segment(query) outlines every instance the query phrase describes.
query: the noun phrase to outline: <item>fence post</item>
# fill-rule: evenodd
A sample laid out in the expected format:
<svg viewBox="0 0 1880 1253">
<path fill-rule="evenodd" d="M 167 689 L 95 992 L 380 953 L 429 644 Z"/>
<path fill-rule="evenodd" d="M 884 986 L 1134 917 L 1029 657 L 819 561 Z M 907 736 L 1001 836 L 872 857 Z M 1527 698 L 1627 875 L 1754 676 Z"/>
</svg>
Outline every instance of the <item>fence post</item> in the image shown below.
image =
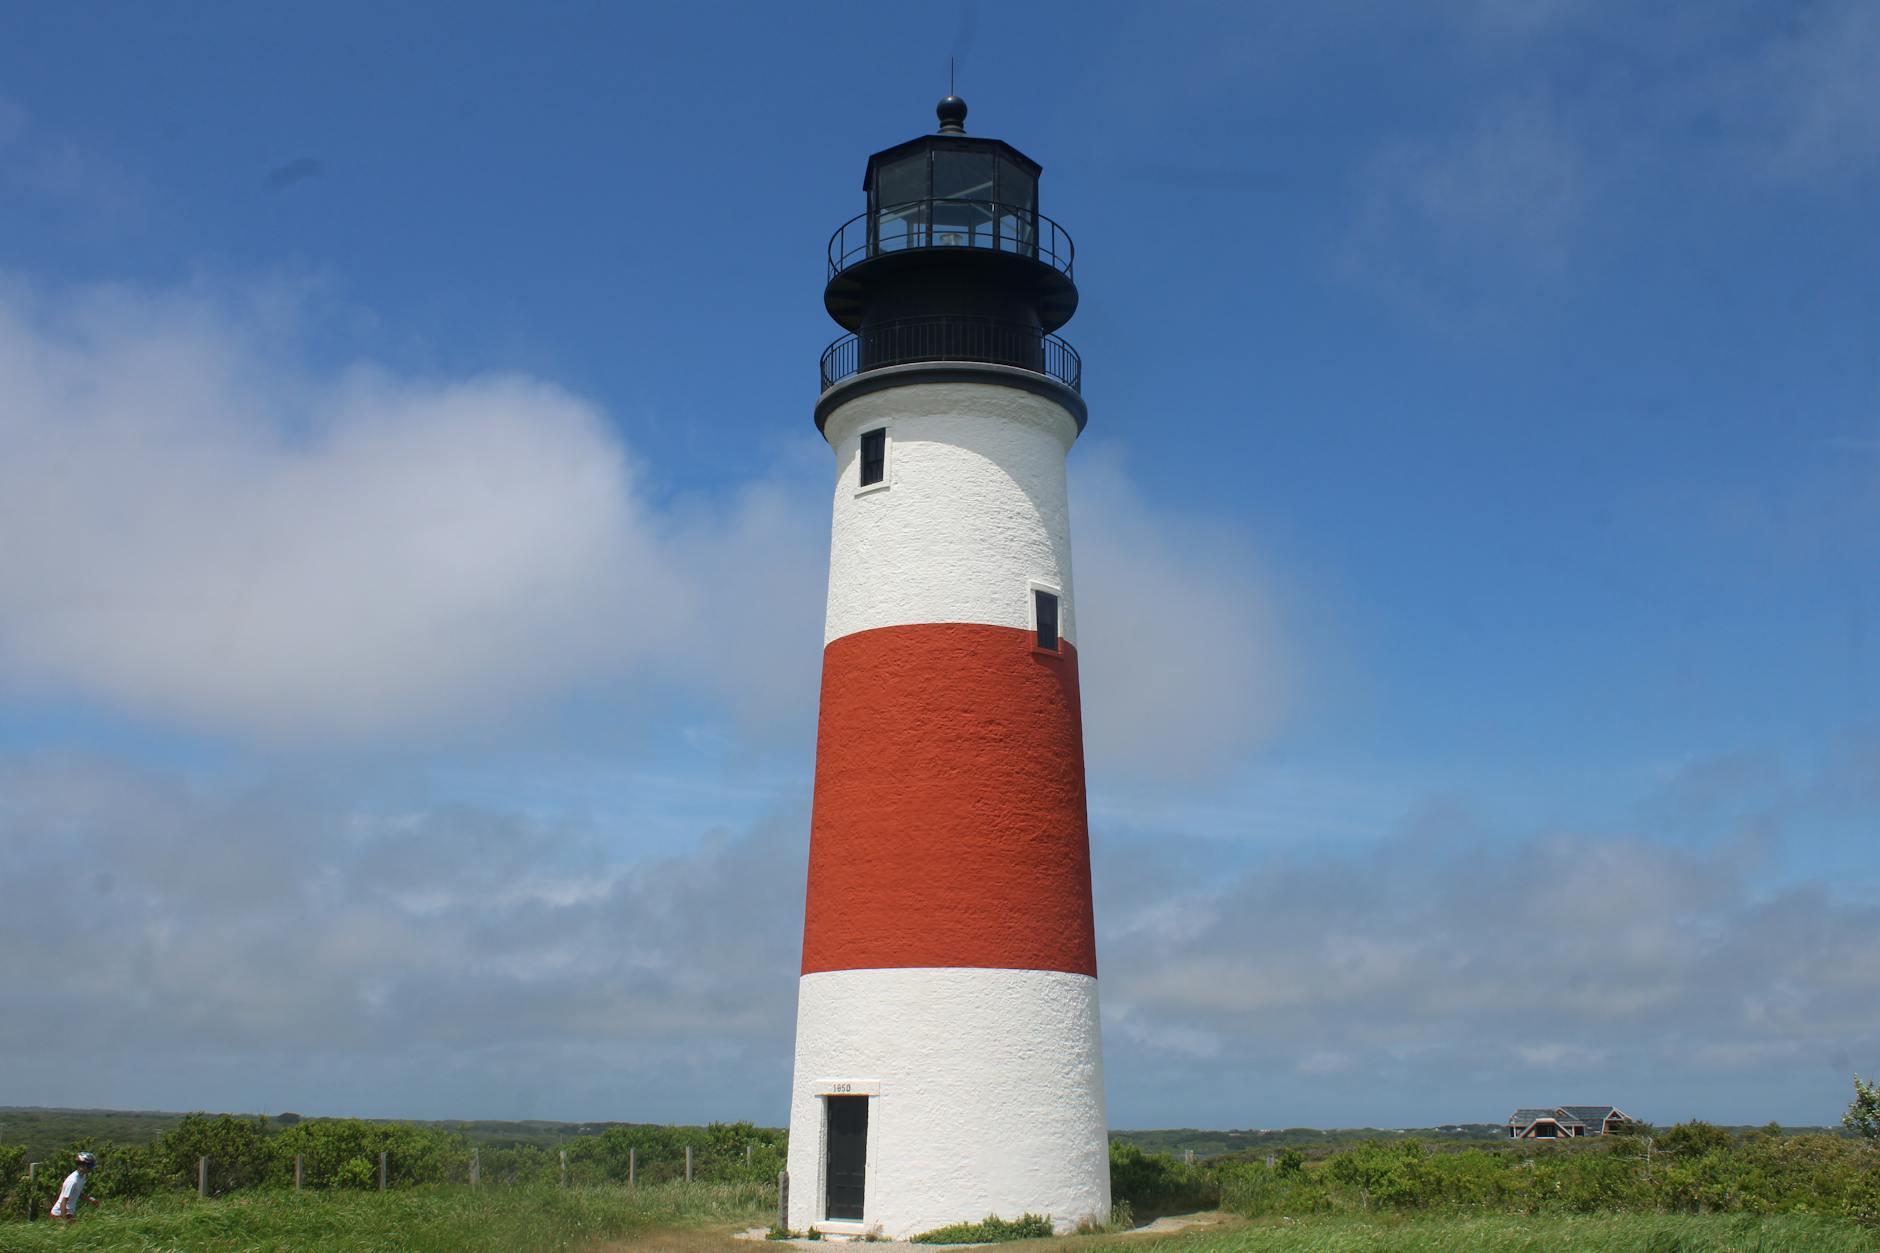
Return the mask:
<svg viewBox="0 0 1880 1253">
<path fill-rule="evenodd" d="M 788 1231 L 789 1177 L 787 1170 L 780 1170 L 778 1176 L 778 1195 L 777 1230 Z"/>
<path fill-rule="evenodd" d="M 637 1186 L 637 1147 L 629 1147 L 629 1165 L 628 1182 L 630 1186 Z"/>
<path fill-rule="evenodd" d="M 29 1187 L 26 1198 L 26 1220 L 30 1222 L 36 1220 L 36 1194 L 34 1189 Z M 29 1184 L 36 1180 L 38 1162 L 30 1162 L 28 1166 L 28 1177 Z"/>
<path fill-rule="evenodd" d="M 470 1183 L 473 1188 L 480 1185 L 480 1150 L 474 1150 L 470 1167 Z"/>
<path fill-rule="evenodd" d="M 297 1153 L 294 1158 L 294 1187 L 296 1192 L 301 1191 L 303 1186 L 304 1168 L 304 1155 Z"/>
<path fill-rule="evenodd" d="M 1265 1165 L 1266 1169 L 1271 1170 L 1275 1169 L 1276 1165 L 1276 1156 L 1270 1153 L 1265 1156 Z"/>
<path fill-rule="evenodd" d="M 200 1156 L 198 1167 L 198 1192 L 199 1198 L 207 1198 L 208 1192 L 209 1156 Z"/>
<path fill-rule="evenodd" d="M 686 1147 L 685 1160 L 685 1180 L 689 1185 L 693 1180 L 693 1147 L 689 1143 Z"/>
<path fill-rule="evenodd" d="M 388 1151 L 382 1150 L 379 1156 L 379 1191 L 387 1191 L 388 1177 Z"/>
<path fill-rule="evenodd" d="M 1188 1148 L 1185 1152 L 1184 1162 L 1191 1164 L 1195 1161 L 1195 1155 L 1194 1150 Z"/>
</svg>

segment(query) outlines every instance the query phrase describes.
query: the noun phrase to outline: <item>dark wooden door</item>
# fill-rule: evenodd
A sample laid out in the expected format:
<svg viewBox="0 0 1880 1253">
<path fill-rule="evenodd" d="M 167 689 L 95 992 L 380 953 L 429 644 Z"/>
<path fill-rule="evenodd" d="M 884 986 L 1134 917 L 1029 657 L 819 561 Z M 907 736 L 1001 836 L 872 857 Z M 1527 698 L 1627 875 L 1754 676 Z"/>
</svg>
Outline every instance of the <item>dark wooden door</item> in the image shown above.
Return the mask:
<svg viewBox="0 0 1880 1253">
<path fill-rule="evenodd" d="M 826 1200 L 825 1217 L 832 1220 L 861 1220 L 863 1215 L 869 1097 L 863 1096 L 832 1096 L 825 1098 L 827 1113 Z"/>
</svg>

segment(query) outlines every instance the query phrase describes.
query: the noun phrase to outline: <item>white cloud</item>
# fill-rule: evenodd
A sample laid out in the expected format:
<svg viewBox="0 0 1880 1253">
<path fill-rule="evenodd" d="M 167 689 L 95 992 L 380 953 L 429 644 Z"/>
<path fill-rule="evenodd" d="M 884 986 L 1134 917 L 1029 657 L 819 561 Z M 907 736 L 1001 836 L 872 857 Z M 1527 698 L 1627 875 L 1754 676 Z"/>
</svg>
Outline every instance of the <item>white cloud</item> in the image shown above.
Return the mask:
<svg viewBox="0 0 1880 1253">
<path fill-rule="evenodd" d="M 0 301 L 0 510 L 10 542 L 0 550 L 0 679 L 53 692 L 67 689 L 159 719 L 282 738 L 376 736 L 497 720 L 577 686 L 655 669 L 703 684 L 762 715 L 813 701 L 813 680 L 778 664 L 779 649 L 813 655 L 823 559 L 811 511 L 761 483 L 726 492 L 717 510 L 663 511 L 649 503 L 641 470 L 595 406 L 548 382 L 508 374 L 449 380 L 401 378 L 364 364 L 327 379 L 296 367 L 296 309 L 187 294 L 151 298 L 112 288 L 40 302 L 15 289 Z M 726 586 L 762 598 L 764 627 L 727 641 Z"/>
<path fill-rule="evenodd" d="M 649 860 L 621 850 L 623 832 L 464 809 L 401 816 L 346 811 L 312 793 L 281 785 L 218 796 L 97 761 L 38 761 L 0 766 L 0 944 L 7 953 L 0 1049 L 11 1061 L 2 1100 L 238 1105 L 249 1090 L 262 1108 L 334 1108 L 347 1066 L 370 1070 L 369 1093 L 354 1111 L 443 1116 L 492 1109 L 513 1115 L 695 1117 L 776 1114 L 784 1104 L 805 862 L 805 815 L 787 813 L 736 837 L 707 837 L 685 856 Z M 539 1104 L 507 1067 L 525 1057 L 528 1073 L 558 1076 Z M 581 1054 L 581 1066 L 562 1070 L 564 1051 Z"/>
<path fill-rule="evenodd" d="M 1295 1067 L 1296 1074 L 1308 1077 L 1322 1077 L 1348 1072 L 1356 1066 L 1356 1060 L 1349 1054 L 1334 1050 L 1316 1050 L 1301 1058 Z"/>
<path fill-rule="evenodd" d="M 1556 1070 L 1566 1067 L 1577 1067 L 1597 1064 L 1605 1059 L 1605 1051 L 1555 1042 L 1512 1045 L 1514 1054 L 1524 1065 L 1542 1070 Z"/>
<path fill-rule="evenodd" d="M 9 1061 L 0 1102 L 277 1108 L 422 1116 L 783 1117 L 806 860 L 806 814 L 786 809 L 742 832 L 701 836 L 683 855 L 649 857 L 607 822 L 530 820 L 497 807 L 386 813 L 286 783 L 217 793 L 94 760 L 0 762 L 0 1044 Z M 1846 1098 L 1846 1071 L 1880 1051 L 1880 912 L 1814 882 L 1765 883 L 1758 858 L 1730 842 L 1702 852 L 1623 835 L 1496 839 L 1421 829 L 1358 853 L 1241 856 L 1171 833 L 1098 841 L 1094 856 L 1108 1084 L 1117 1125 L 1418 1124 L 1499 1119 L 1515 1104 L 1607 1099 L 1656 1122 L 1698 1115 L 1736 1121 L 1827 1119 Z M 1188 926 L 1144 923 L 1189 914 Z"/>
<path fill-rule="evenodd" d="M 601 687 L 630 704 L 636 687 L 678 684 L 717 699 L 745 720 L 809 726 L 814 710 L 827 543 L 826 495 L 806 485 L 756 481 L 656 505 L 649 475 L 595 405 L 547 381 L 509 373 L 445 380 L 399 375 L 369 363 L 322 374 L 300 360 L 318 312 L 301 291 L 266 284 L 248 290 L 145 294 L 109 287 L 46 298 L 0 285 L 0 526 L 0 685 L 54 699 L 73 693 L 156 721 L 287 742 L 484 733 L 572 691 Z M 1194 773 L 1233 759 L 1275 722 L 1281 703 L 1275 629 L 1260 571 L 1244 544 L 1214 522 L 1162 515 L 1138 494 L 1113 457 L 1079 455 L 1077 558 L 1086 624 L 1092 756 L 1129 773 Z"/>
<path fill-rule="evenodd" d="M 1285 716 L 1289 678 L 1272 578 L 1248 538 L 1230 523 L 1204 516 L 1184 517 L 1150 506 L 1128 478 L 1114 449 L 1080 449 L 1073 462 L 1072 496 L 1078 593 L 1079 651 L 1091 769 L 1118 778 L 1195 776 L 1233 764 L 1263 741 Z"/>
<path fill-rule="evenodd" d="M 1796 8 L 1793 29 L 1771 45 L 1761 61 L 1733 80 L 1732 103 L 1739 125 L 1762 140 L 1770 168 L 1780 175 L 1810 178 L 1840 174 L 1868 167 L 1880 159 L 1880 80 L 1874 68 L 1880 61 L 1880 8 L 1866 0 L 1831 0 Z"/>
<path fill-rule="evenodd" d="M 19 138 L 25 132 L 27 121 L 26 114 L 22 108 L 6 97 L 0 96 L 0 148 L 5 148 Z"/>
<path fill-rule="evenodd" d="M 7 158 L 0 162 L 0 213 L 44 219 L 56 236 L 104 239 L 129 233 L 140 224 L 149 193 L 142 180 L 100 153 L 77 144 L 68 137 L 35 124 L 35 120 L 19 103 L 0 95 L 0 150 Z"/>
<path fill-rule="evenodd" d="M 1593 193 L 1593 172 L 1580 142 L 1551 101 L 1538 97 L 1503 99 L 1481 112 L 1468 129 L 1453 134 L 1401 140 L 1385 148 L 1364 170 L 1359 190 L 1359 210 L 1341 262 L 1344 272 L 1405 303 L 1448 316 L 1502 303 L 1539 279 L 1563 270 L 1577 243 Z"/>
<path fill-rule="evenodd" d="M 1353 854 L 1251 854 L 1210 874 L 1158 875 L 1171 854 L 1168 836 L 1100 839 L 1095 859 L 1106 1020 L 1154 1027 L 1122 1032 L 1108 1064 L 1112 1075 L 1158 1074 L 1164 1087 L 1201 1086 L 1245 1123 L 1335 1118 L 1488 1121 L 1525 1097 L 1544 1104 L 1554 1090 L 1599 1091 L 1647 1118 L 1826 1118 L 1844 1095 L 1846 1064 L 1880 1048 L 1880 910 L 1814 882 L 1764 883 L 1762 842 L 1721 839 L 1715 830 L 1701 852 L 1623 833 L 1492 839 L 1415 831 Z M 1368 1092 L 1315 1091 L 1308 1103 L 1284 1079 L 1324 1080 L 1348 1070 L 1367 1075 Z M 1129 925 L 1147 908 L 1198 920 L 1180 931 Z M 1206 1068 L 1182 1042 L 1194 1037 L 1221 1042 Z"/>
</svg>

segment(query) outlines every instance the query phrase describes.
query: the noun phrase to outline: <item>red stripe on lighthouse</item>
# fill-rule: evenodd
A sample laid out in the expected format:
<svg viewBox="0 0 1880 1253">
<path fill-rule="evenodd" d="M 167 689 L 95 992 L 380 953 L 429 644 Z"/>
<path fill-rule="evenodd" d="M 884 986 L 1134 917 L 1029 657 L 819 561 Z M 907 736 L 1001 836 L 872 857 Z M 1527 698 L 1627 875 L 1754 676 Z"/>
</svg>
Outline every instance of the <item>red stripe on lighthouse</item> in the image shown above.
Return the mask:
<svg viewBox="0 0 1880 1253">
<path fill-rule="evenodd" d="M 1067 642 L 1057 654 L 1035 650 L 1031 633 L 1007 627 L 959 623 L 885 627 L 843 636 L 825 649 L 802 973 L 866 968 L 981 967 L 1096 974 L 1080 706 L 1075 651 Z"/>
</svg>

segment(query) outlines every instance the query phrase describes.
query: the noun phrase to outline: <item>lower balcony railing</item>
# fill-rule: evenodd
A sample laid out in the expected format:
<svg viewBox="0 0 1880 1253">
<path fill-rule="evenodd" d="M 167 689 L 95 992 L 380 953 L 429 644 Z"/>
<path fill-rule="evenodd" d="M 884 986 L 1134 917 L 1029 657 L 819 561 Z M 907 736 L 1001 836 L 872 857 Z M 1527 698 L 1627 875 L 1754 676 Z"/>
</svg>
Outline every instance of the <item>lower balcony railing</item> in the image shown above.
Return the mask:
<svg viewBox="0 0 1880 1253">
<path fill-rule="evenodd" d="M 938 361 L 980 362 L 1010 366 L 1046 375 L 1080 392 L 1082 360 L 1068 343 L 1033 326 L 990 319 L 936 316 L 877 323 L 835 341 L 825 350 L 820 362 L 820 384 L 823 391 L 854 375 L 887 366 Z"/>
</svg>

